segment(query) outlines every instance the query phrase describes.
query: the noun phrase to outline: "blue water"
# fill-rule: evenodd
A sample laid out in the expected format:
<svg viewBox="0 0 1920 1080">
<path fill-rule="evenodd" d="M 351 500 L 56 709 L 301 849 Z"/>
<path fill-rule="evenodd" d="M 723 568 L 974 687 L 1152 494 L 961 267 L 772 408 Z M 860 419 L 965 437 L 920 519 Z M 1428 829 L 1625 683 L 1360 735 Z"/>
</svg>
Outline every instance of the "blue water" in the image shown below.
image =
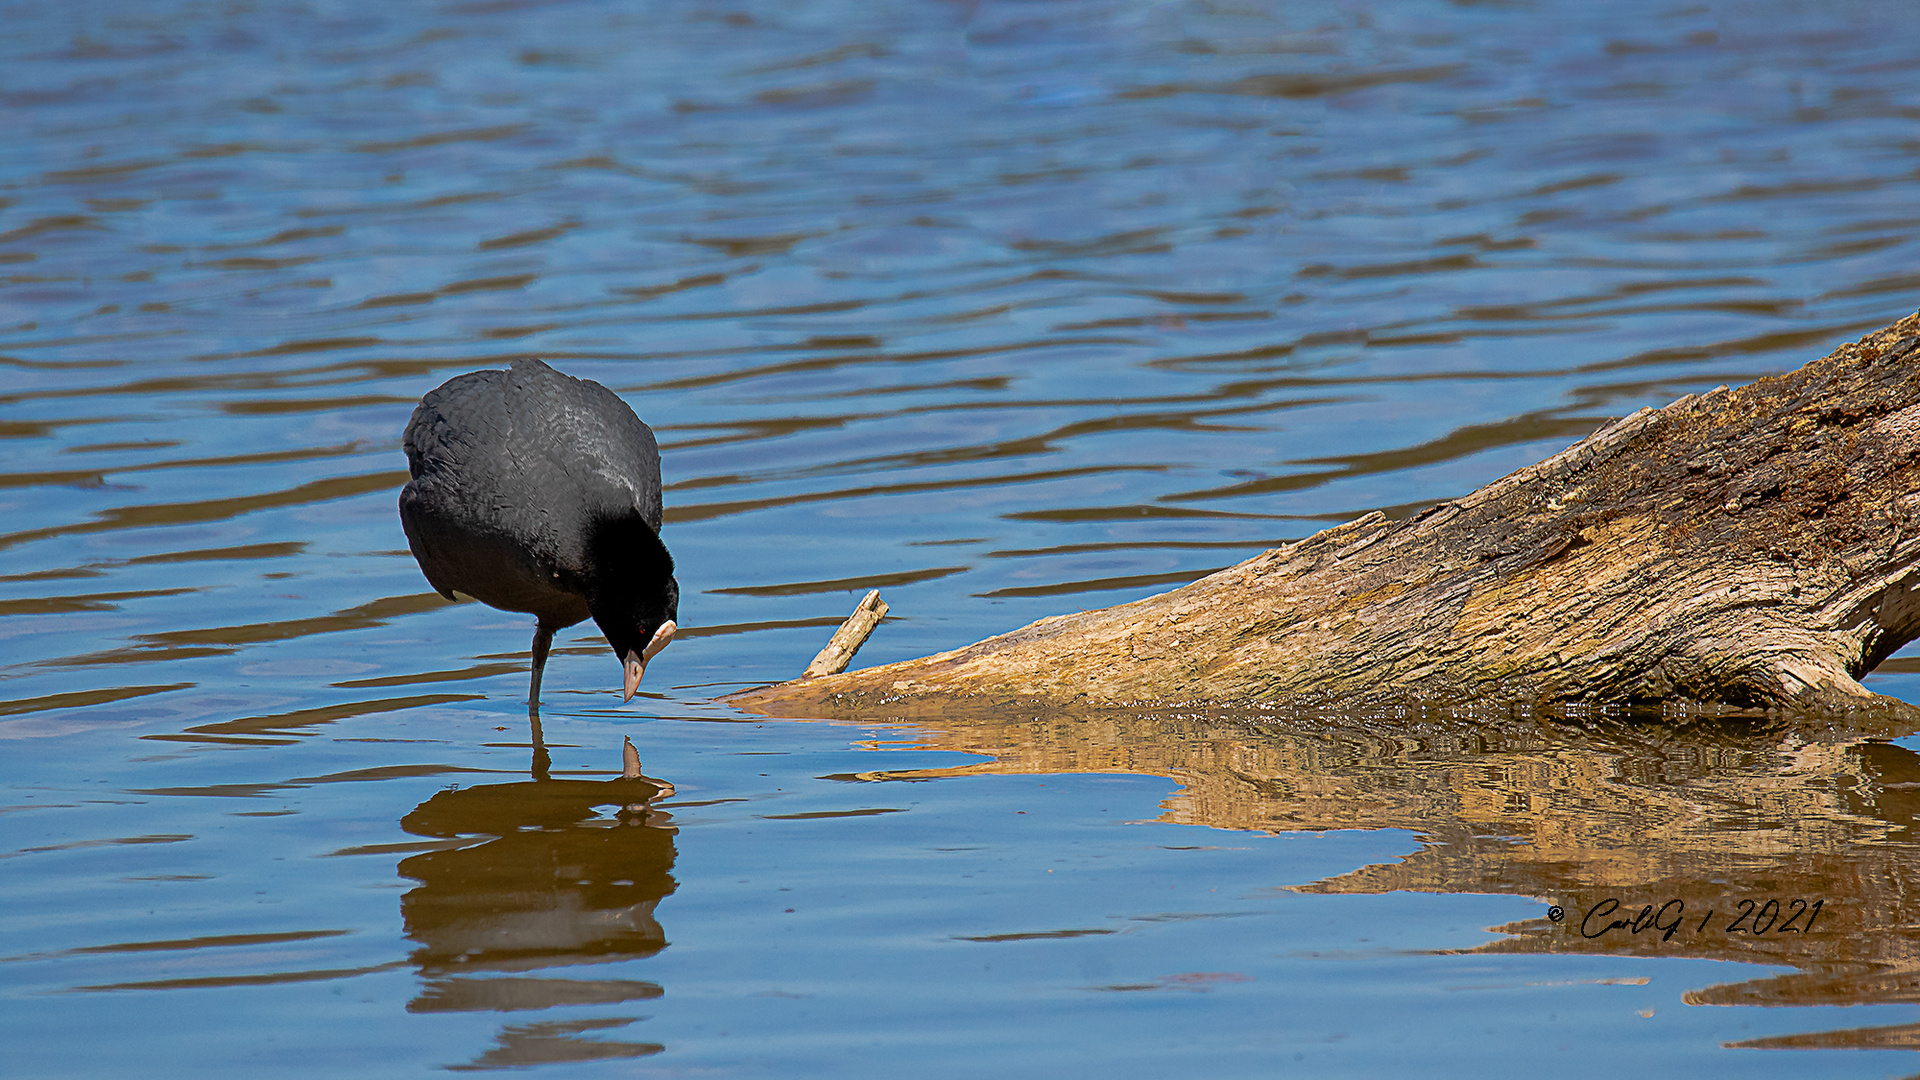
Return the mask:
<svg viewBox="0 0 1920 1080">
<path fill-rule="evenodd" d="M 1375 508 L 1397 515 L 1475 488 L 1641 406 L 1795 367 L 1920 305 L 1920 64 L 1907 3 L 1119 3 L 81 3 L 8 8 L 0 46 L 0 984 L 6 1075 L 417 1073 L 506 1066 L 569 1075 L 1355 1075 L 1505 1072 L 1886 1076 L 1912 1064 L 1920 862 L 1909 840 L 1920 761 L 1901 732 L 1491 723 L 1462 717 L 964 716 L 862 726 L 759 721 L 712 701 L 725 690 L 793 676 L 870 586 L 893 606 L 861 665 L 948 649 L 1047 615 L 1142 597 Z M 399 432 L 419 395 L 452 375 L 526 354 L 616 388 L 659 433 L 685 629 L 628 707 L 591 623 L 562 634 L 545 680 L 550 786 L 530 780 L 526 618 L 433 596 L 398 530 Z M 1618 895 L 1640 903 L 1825 899 L 1818 933 L 1583 940 L 1546 916 Z M 617 775 L 622 735 L 673 793 L 637 810 L 587 787 Z M 1920 702 L 1919 664 L 1898 657 L 1869 686 Z M 1793 1036 L 1794 1053 L 1728 1047 Z"/>
</svg>

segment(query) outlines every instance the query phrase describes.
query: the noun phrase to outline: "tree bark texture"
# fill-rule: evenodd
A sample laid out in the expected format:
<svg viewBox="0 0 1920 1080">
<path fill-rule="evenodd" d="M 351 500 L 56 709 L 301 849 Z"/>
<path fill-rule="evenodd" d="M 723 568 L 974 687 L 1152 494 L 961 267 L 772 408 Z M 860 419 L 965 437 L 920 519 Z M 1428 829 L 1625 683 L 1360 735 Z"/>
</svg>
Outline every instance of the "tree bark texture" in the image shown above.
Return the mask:
<svg viewBox="0 0 1920 1080">
<path fill-rule="evenodd" d="M 1086 704 L 1531 700 L 1686 700 L 1825 711 L 1882 701 L 1857 680 L 1920 631 L 1920 315 L 1914 315 L 1783 375 L 1639 410 L 1545 461 L 1400 521 L 1375 513 L 1252 558 L 1171 592 L 1103 610 L 1055 616 L 961 649 L 915 660 L 744 691 L 729 700 L 750 711 L 786 716 L 861 715 L 922 698 L 965 696 Z"/>
</svg>

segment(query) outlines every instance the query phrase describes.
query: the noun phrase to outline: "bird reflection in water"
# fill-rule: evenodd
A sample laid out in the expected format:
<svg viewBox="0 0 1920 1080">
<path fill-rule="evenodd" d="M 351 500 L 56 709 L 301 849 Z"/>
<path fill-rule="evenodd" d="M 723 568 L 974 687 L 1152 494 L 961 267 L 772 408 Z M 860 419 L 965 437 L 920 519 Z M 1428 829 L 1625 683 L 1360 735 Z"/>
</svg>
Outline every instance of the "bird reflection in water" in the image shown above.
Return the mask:
<svg viewBox="0 0 1920 1080">
<path fill-rule="evenodd" d="M 654 910 L 660 900 L 674 891 L 675 830 L 668 814 L 651 806 L 672 793 L 672 785 L 640 775 L 638 755 L 627 742 L 622 776 L 605 782 L 546 778 L 441 791 L 406 815 L 400 825 L 413 835 L 449 841 L 448 846 L 409 857 L 399 864 L 400 873 L 419 882 L 400 901 L 405 931 L 420 946 L 410 955 L 424 982 L 408 1011 L 530 1013 L 559 1008 L 613 1007 L 605 1013 L 502 1026 L 496 1046 L 458 1069 L 516 1068 L 549 1063 L 638 1057 L 660 1052 L 660 1043 L 589 1038 L 590 1033 L 625 1027 L 642 1019 L 635 1004 L 662 996 L 659 984 L 639 979 L 538 976 L 535 971 L 645 959 L 668 945 Z"/>
</svg>

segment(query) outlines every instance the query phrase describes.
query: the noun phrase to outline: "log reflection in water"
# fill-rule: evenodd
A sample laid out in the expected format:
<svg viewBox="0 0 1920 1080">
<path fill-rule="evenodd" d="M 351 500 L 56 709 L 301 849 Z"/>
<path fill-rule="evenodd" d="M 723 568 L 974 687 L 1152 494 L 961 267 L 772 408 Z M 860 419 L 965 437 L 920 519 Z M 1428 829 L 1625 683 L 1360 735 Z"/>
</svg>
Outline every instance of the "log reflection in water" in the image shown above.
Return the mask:
<svg viewBox="0 0 1920 1080">
<path fill-rule="evenodd" d="M 1185 786 L 1164 802 L 1163 821 L 1268 832 L 1396 828 L 1420 834 L 1422 849 L 1404 859 L 1295 887 L 1301 892 L 1366 894 L 1403 891 L 1537 895 L 1560 914 L 1497 927 L 1506 937 L 1475 951 L 1692 957 L 1791 966 L 1793 974 L 1692 990 L 1685 999 L 1696 1005 L 1849 1005 L 1920 1002 L 1920 848 L 1911 829 L 1920 809 L 1920 755 L 1891 741 L 1912 731 L 1871 715 L 1831 721 L 1744 715 L 1672 717 L 1651 725 L 1622 714 L 1458 713 L 1401 709 L 1368 713 L 1195 710 L 1047 712 L 952 705 L 910 717 L 930 730 L 929 747 L 992 755 L 993 761 L 948 769 L 861 773 L 843 779 L 894 780 L 1005 773 L 1135 773 L 1169 777 Z M 1846 1030 L 1768 1040 L 1766 1046 L 1920 1046 L 1920 1025 Z"/>
<path fill-rule="evenodd" d="M 547 968 L 642 959 L 667 947 L 665 933 L 653 914 L 658 901 L 674 891 L 675 830 L 668 815 L 647 805 L 673 791 L 670 784 L 633 775 L 605 781 L 545 779 L 441 791 L 402 818 L 402 827 L 417 836 L 473 842 L 414 855 L 400 862 L 399 872 L 420 882 L 400 900 L 405 932 L 420 945 L 410 954 L 425 983 L 407 1008 L 414 1013 L 461 1011 L 526 1012 L 562 1006 L 614 1006 L 659 998 L 661 986 L 645 980 L 534 977 L 525 974 Z M 503 1026 L 496 1045 L 460 1069 L 511 1068 L 558 1062 L 646 1056 L 664 1049 L 659 1043 L 607 1041 L 581 1037 L 589 1032 L 626 1026 L 641 1017 L 624 1015 Z M 598 808 L 619 807 L 617 814 L 603 817 Z"/>
</svg>

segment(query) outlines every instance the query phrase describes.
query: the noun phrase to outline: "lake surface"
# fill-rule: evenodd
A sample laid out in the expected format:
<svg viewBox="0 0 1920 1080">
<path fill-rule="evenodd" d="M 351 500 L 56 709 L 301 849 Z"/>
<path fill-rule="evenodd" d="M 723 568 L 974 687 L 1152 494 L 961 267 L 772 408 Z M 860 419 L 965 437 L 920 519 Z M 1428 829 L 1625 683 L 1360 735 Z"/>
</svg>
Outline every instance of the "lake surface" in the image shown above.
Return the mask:
<svg viewBox="0 0 1920 1080">
<path fill-rule="evenodd" d="M 109 3 L 6 5 L 0 103 L 0 1074 L 402 1076 L 517 1067 L 555 1076 L 1143 1076 L 1618 1075 L 1879 1076 L 1920 1072 L 1920 741 L 1909 731 L 1778 720 L 1419 712 L 928 713 L 860 724 L 763 721 L 713 700 L 730 689 L 795 676 L 868 587 L 893 605 L 860 665 L 952 648 L 1050 614 L 1144 597 L 1375 508 L 1401 516 L 1550 455 L 1615 415 L 1798 366 L 1920 304 L 1920 57 L 1909 0 L 1121 3 Z M 562 633 L 547 671 L 540 770 L 524 707 L 531 619 L 435 596 L 408 555 L 393 504 L 406 475 L 398 435 L 419 395 L 454 374 L 531 355 L 616 389 L 660 435 L 684 630 L 630 705 L 591 622 Z M 1920 702 L 1920 661 L 1896 656 L 1868 685 Z M 620 779 L 623 736 L 656 783 Z"/>
</svg>

